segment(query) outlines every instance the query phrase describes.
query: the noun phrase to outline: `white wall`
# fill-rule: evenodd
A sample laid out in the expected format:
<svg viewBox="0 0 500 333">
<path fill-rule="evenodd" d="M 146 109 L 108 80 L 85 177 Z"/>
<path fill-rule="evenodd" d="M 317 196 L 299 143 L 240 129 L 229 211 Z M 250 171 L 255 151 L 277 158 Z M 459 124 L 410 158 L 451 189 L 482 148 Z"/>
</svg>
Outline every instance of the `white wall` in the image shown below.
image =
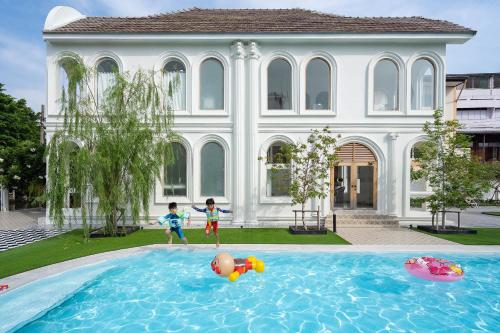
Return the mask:
<svg viewBox="0 0 500 333">
<path fill-rule="evenodd" d="M 421 55 L 434 61 L 437 77 L 436 106 L 444 107 L 445 43 L 413 43 L 410 36 L 406 43 L 372 42 L 323 42 L 297 43 L 255 40 L 256 45 L 238 44 L 234 47 L 228 42 L 214 40 L 202 42 L 167 41 L 163 42 L 47 42 L 47 126 L 48 139 L 57 124 L 59 81 L 57 60 L 66 54 L 79 54 L 89 66 L 103 56 L 111 56 L 117 60 L 122 70 L 133 72 L 139 68 L 159 70 L 168 56 L 178 56 L 187 63 L 187 111 L 175 114 L 175 130 L 182 136 L 188 152 L 188 197 L 175 199 L 181 207 L 189 207 L 192 201 L 200 205 L 205 201 L 199 195 L 199 150 L 206 139 L 217 139 L 227 149 L 226 196 L 217 200 L 219 206 L 236 208 L 238 217 L 234 223 L 264 224 L 292 218 L 291 208 L 287 200 L 265 197 L 265 179 L 264 166 L 256 158 L 265 151 L 274 138 L 287 138 L 294 141 L 305 139 L 311 129 L 330 126 L 335 134 L 341 134 L 341 143 L 360 142 L 372 149 L 379 160 L 377 212 L 409 217 L 409 145 L 422 135 L 421 129 L 424 122 L 431 119 L 432 112 L 409 110 L 409 83 L 411 64 Z M 373 112 L 368 101 L 373 85 L 371 81 L 373 67 L 376 60 L 385 56 L 397 58 L 401 70 L 400 112 L 392 114 Z M 334 87 L 332 109 L 313 113 L 304 110 L 305 78 L 305 65 L 315 55 L 323 56 L 334 68 L 332 83 Z M 293 66 L 294 108 L 292 112 L 266 111 L 266 67 L 273 56 L 286 56 Z M 200 61 L 209 56 L 215 56 L 222 61 L 226 68 L 225 111 L 217 114 L 199 110 L 198 77 Z M 165 212 L 170 198 L 161 197 L 161 184 L 158 184 L 151 212 L 153 217 Z M 321 203 L 324 214 L 330 210 L 328 198 Z M 194 214 L 201 223 L 203 215 Z M 235 190 L 238 198 L 234 203 Z M 235 159 L 236 149 L 239 157 Z"/>
</svg>

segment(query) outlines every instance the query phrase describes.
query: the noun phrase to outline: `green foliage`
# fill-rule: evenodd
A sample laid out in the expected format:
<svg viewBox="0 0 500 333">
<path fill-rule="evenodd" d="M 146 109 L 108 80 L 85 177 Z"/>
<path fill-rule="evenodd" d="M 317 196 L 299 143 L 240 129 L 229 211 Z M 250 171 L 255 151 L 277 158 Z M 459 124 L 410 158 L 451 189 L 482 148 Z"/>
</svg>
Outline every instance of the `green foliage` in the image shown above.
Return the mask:
<svg viewBox="0 0 500 333">
<path fill-rule="evenodd" d="M 61 63 L 68 76 L 67 92 L 63 91 L 61 99 L 61 114 L 64 118 L 63 125 L 52 137 L 48 145 L 48 190 L 49 213 L 58 226 L 63 226 L 69 193 L 73 193 L 81 207 L 73 211 L 81 218 L 86 236 L 89 226 L 95 221 L 87 219 L 95 216 L 106 223 L 106 230 L 114 235 L 119 221 L 129 217 L 137 224 L 142 213 L 147 219 L 149 205 L 156 180 L 164 164 L 173 160 L 170 141 L 175 135 L 171 128 L 172 116 L 163 88 L 155 81 L 156 73 L 139 70 L 133 74 L 113 71 L 113 82 L 98 98 L 91 88 L 97 77 L 96 69 L 85 67 L 80 59 L 64 58 Z"/>
<path fill-rule="evenodd" d="M 290 167 L 291 175 L 291 179 L 288 191 L 292 201 L 292 205 L 301 205 L 302 211 L 304 211 L 307 200 L 317 198 L 325 198 L 328 194 L 329 184 L 328 180 L 330 167 L 336 160 L 337 147 L 336 145 L 337 139 L 331 133 L 330 129 L 327 127 L 321 130 L 312 130 L 306 142 L 301 142 L 283 145 L 281 151 L 278 155 L 278 160 L 280 159 L 284 162 L 272 167 L 277 173 L 284 167 Z M 302 221 L 304 228 L 307 228 L 305 224 L 304 213 L 302 213 Z"/>
<path fill-rule="evenodd" d="M 480 200 L 485 192 L 489 190 L 492 182 L 495 178 L 497 173 L 493 165 L 481 163 L 472 157 L 470 150 L 471 142 L 468 136 L 458 132 L 460 125 L 457 120 L 443 121 L 441 109 L 434 112 L 434 121 L 425 123 L 423 130 L 429 138 L 419 146 L 419 150 L 415 157 L 416 167 L 412 169 L 411 176 L 412 180 L 426 179 L 434 193 L 424 198 L 433 213 L 451 207 L 463 209 L 469 206 L 470 202 Z"/>
<path fill-rule="evenodd" d="M 39 114 L 36 113 L 27 106 L 24 99 L 17 100 L 8 94 L 4 93 L 3 84 L 0 83 L 0 184 L 6 187 L 10 190 L 15 190 L 20 195 L 27 195 L 30 200 L 39 197 L 38 204 L 43 203 L 43 190 L 45 182 L 45 164 L 43 160 L 43 156 L 45 148 L 40 142 Z M 34 188 L 38 189 L 35 194 Z"/>
</svg>

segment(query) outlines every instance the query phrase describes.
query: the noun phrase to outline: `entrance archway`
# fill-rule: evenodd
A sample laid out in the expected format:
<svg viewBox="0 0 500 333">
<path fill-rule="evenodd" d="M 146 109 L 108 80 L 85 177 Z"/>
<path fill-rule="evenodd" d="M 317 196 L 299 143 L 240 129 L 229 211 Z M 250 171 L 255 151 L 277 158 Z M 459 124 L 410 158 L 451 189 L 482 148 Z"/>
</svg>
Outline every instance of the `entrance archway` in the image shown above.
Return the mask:
<svg viewBox="0 0 500 333">
<path fill-rule="evenodd" d="M 373 209 L 377 207 L 377 172 L 378 163 L 375 155 L 369 148 L 362 144 L 358 143 L 349 143 L 340 147 L 337 155 L 339 160 L 330 168 L 330 194 L 331 206 L 335 209 Z"/>
</svg>

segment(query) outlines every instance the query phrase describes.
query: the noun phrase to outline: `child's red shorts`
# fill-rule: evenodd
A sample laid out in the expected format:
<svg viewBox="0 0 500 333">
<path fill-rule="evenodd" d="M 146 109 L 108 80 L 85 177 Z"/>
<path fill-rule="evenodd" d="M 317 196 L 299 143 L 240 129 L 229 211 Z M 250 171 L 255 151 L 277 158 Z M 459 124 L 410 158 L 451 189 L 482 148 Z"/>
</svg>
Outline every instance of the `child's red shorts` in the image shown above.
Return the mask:
<svg viewBox="0 0 500 333">
<path fill-rule="evenodd" d="M 210 224 L 207 222 L 205 230 L 205 233 L 208 235 L 210 232 L 211 228 L 213 228 L 214 235 L 218 233 L 218 221 L 212 221 L 211 223 L 211 227 Z"/>
</svg>

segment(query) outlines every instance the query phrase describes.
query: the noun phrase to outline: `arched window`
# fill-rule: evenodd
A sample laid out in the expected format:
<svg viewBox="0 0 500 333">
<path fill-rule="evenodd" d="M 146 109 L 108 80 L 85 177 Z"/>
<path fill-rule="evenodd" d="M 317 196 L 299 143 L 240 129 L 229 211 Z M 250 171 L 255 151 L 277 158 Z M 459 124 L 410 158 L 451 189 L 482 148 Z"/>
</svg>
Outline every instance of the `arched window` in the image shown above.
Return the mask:
<svg viewBox="0 0 500 333">
<path fill-rule="evenodd" d="M 399 74 L 397 66 L 392 60 L 386 59 L 381 59 L 376 65 L 374 71 L 374 111 L 395 111 L 399 110 Z"/>
<path fill-rule="evenodd" d="M 269 110 L 292 110 L 292 68 L 290 64 L 287 60 L 280 58 L 271 61 L 268 67 L 268 107 Z"/>
<path fill-rule="evenodd" d="M 65 57 L 59 61 L 59 82 L 61 89 L 60 98 L 67 103 L 70 101 L 69 90 L 69 71 L 74 68 L 78 65 L 77 60 L 69 57 Z M 73 92 L 74 96 L 71 96 L 76 103 L 80 97 L 80 88 L 78 84 Z"/>
<path fill-rule="evenodd" d="M 107 89 L 113 86 L 115 79 L 115 74 L 118 70 L 118 66 L 115 60 L 108 58 L 104 58 L 100 60 L 100 61 L 97 67 L 97 93 L 98 105 L 104 102 L 106 97 Z"/>
<path fill-rule="evenodd" d="M 163 69 L 164 75 L 164 81 L 167 89 L 169 102 L 170 107 L 174 110 L 186 110 L 186 67 L 181 61 L 177 60 L 169 60 L 165 65 Z"/>
<path fill-rule="evenodd" d="M 202 62 L 200 70 L 200 109 L 205 110 L 224 110 L 224 68 L 221 62 L 214 58 L 208 58 Z"/>
<path fill-rule="evenodd" d="M 435 69 L 433 64 L 428 59 L 419 59 L 413 63 L 411 70 L 411 106 L 412 110 L 431 110 L 435 109 Z"/>
<path fill-rule="evenodd" d="M 224 196 L 225 194 L 224 187 L 225 189 L 225 161 L 224 150 L 222 146 L 215 142 L 209 142 L 202 147 L 201 154 L 201 196 Z"/>
<path fill-rule="evenodd" d="M 266 167 L 267 171 L 266 180 L 266 196 L 287 196 L 290 183 L 290 171 L 289 162 L 283 154 L 281 149 L 285 143 L 280 141 L 274 143 L 268 148 L 267 155 L 267 160 Z"/>
<path fill-rule="evenodd" d="M 185 147 L 181 143 L 173 142 L 172 145 L 172 151 L 174 159 L 171 163 L 165 166 L 164 171 L 164 196 L 187 196 L 187 156 Z"/>
<path fill-rule="evenodd" d="M 331 70 L 329 64 L 324 59 L 318 58 L 314 58 L 308 64 L 306 70 L 306 110 L 325 110 L 330 109 L 331 81 Z"/>
</svg>

